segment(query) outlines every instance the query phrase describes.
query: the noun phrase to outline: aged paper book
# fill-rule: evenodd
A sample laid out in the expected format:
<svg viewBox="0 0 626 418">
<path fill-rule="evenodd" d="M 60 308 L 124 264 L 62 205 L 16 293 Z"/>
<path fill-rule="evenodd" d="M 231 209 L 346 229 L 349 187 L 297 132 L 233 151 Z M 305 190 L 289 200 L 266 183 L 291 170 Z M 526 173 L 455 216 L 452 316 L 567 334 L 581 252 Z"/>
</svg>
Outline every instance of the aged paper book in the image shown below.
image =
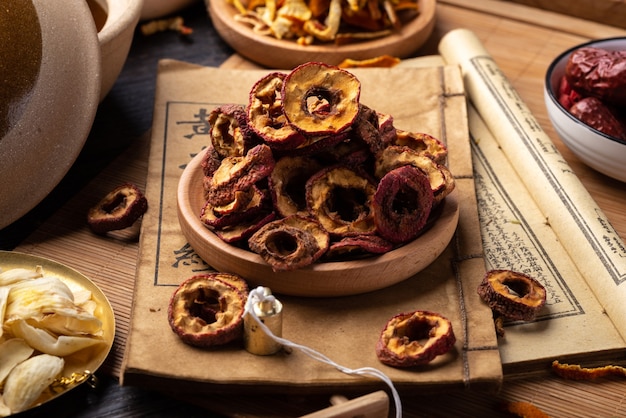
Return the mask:
<svg viewBox="0 0 626 418">
<path fill-rule="evenodd" d="M 449 149 L 448 164 L 456 179 L 456 190 L 448 197 L 460 203 L 458 227 L 453 240 L 435 262 L 419 273 L 398 284 L 378 291 L 346 297 L 316 298 L 277 296 L 283 304 L 283 338 L 319 351 L 336 363 L 349 368 L 374 367 L 386 374 L 401 392 L 473 388 L 491 390 L 499 389 L 502 379 L 502 366 L 490 310 L 476 296 L 476 288 L 486 271 L 479 226 L 467 118 L 466 98 L 458 66 L 435 65 L 421 68 L 363 69 L 355 72 L 361 83 L 361 102 L 381 112 L 393 115 L 396 127 L 407 130 L 428 132 L 445 142 Z M 268 70 L 249 70 L 208 68 L 165 59 L 159 67 L 146 195 L 152 204 L 143 219 L 134 303 L 122 374 L 122 383 L 159 388 L 168 383 L 168 390 L 186 390 L 186 396 L 205 390 L 236 392 L 297 392 L 369 390 L 385 386 L 376 379 L 347 375 L 296 350 L 269 356 L 256 356 L 245 351 L 240 343 L 204 350 L 185 345 L 170 328 L 167 319 L 168 303 L 176 287 L 187 277 L 212 270 L 191 248 L 181 231 L 177 216 L 176 194 L 180 177 L 188 162 L 205 148 L 207 141 L 207 114 L 217 105 L 231 103 L 246 104 L 250 87 Z M 443 313 L 451 319 L 457 340 L 453 351 L 425 366 L 405 370 L 384 366 L 376 357 L 374 348 L 382 327 L 396 313 L 422 309 Z"/>
<path fill-rule="evenodd" d="M 531 371 L 540 365 L 547 366 L 552 359 L 603 363 L 623 359 L 626 347 L 626 249 L 621 239 L 519 97 L 475 35 L 468 30 L 458 29 L 445 35 L 439 46 L 444 63 L 459 65 L 463 73 L 466 90 L 470 100 L 469 119 L 478 203 L 487 268 L 507 268 L 527 273 L 539 279 L 548 290 L 547 305 L 534 323 L 507 323 L 506 337 L 499 340 L 505 374 L 515 374 Z"/>
</svg>

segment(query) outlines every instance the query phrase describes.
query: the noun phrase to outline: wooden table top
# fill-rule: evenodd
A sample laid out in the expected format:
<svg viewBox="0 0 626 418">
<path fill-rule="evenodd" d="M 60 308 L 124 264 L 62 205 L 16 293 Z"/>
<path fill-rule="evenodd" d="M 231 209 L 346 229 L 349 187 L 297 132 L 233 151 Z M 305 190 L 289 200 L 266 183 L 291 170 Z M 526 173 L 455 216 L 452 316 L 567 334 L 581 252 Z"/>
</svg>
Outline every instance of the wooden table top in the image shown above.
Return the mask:
<svg viewBox="0 0 626 418">
<path fill-rule="evenodd" d="M 590 39 L 626 35 L 625 30 L 537 10 L 506 1 L 490 0 L 441 0 L 437 7 L 437 23 L 431 39 L 415 56 L 436 54 L 438 40 L 450 30 L 461 27 L 474 31 L 511 82 L 623 239 L 626 240 L 626 188 L 623 183 L 613 180 L 586 167 L 559 140 L 546 115 L 542 90 L 544 72 L 550 60 L 562 50 Z M 99 108 L 91 135 L 81 155 L 67 177 L 46 200 L 26 216 L 0 232 L 0 249 L 15 249 L 41 226 L 49 216 L 60 210 L 90 181 L 98 177 L 110 163 L 131 148 L 150 129 L 157 61 L 162 58 L 172 58 L 208 66 L 219 66 L 234 53 L 218 36 L 207 17 L 203 3 L 197 3 L 181 14 L 194 33 L 185 39 L 170 31 L 146 37 L 137 32 L 127 63 L 117 83 Z M 52 416 L 204 416 L 292 417 L 312 412 L 327 406 L 328 397 L 279 396 L 258 398 L 253 395 L 245 398 L 207 394 L 202 400 L 178 400 L 139 388 L 119 386 L 115 377 L 103 375 L 97 388 L 92 389 L 85 385 L 52 402 L 25 414 L 29 417 Z M 404 416 L 507 416 L 499 408 L 504 401 L 524 401 L 533 403 L 551 416 L 626 416 L 626 383 L 625 379 L 611 378 L 588 382 L 565 381 L 551 376 L 519 380 L 506 380 L 499 394 L 474 393 L 470 391 L 422 396 L 417 394 L 403 397 Z"/>
</svg>

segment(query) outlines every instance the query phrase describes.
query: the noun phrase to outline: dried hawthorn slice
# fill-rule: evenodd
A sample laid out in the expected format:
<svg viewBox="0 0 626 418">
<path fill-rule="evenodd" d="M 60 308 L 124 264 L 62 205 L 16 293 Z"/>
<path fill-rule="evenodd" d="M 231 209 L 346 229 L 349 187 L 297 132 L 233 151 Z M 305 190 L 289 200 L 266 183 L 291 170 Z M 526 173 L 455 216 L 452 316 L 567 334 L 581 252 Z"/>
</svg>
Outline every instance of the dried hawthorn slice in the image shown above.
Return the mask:
<svg viewBox="0 0 626 418">
<path fill-rule="evenodd" d="M 440 202 L 450 193 L 454 190 L 455 186 L 454 178 L 446 166 L 440 164 L 410 148 L 396 145 L 390 145 L 377 155 L 376 161 L 375 174 L 376 178 L 382 178 L 387 172 L 404 165 L 411 165 L 423 171 L 428 177 L 434 194 L 435 202 Z"/>
<path fill-rule="evenodd" d="M 373 110 L 366 106 L 361 104 L 359 113 L 352 125 L 353 134 L 367 144 L 371 152 L 375 154 L 382 150 L 384 146 L 381 134 L 378 124 L 378 114 Z"/>
<path fill-rule="evenodd" d="M 314 136 L 308 137 L 304 142 L 294 149 L 289 151 L 289 155 L 301 155 L 310 156 L 331 149 L 346 139 L 348 136 L 346 130 L 344 132 L 337 134 Z"/>
<path fill-rule="evenodd" d="M 217 107 L 210 112 L 208 119 L 210 127 L 209 135 L 215 152 L 222 158 L 234 156 L 237 157 L 245 155 L 248 150 L 256 143 L 254 132 L 249 127 L 246 112 L 243 106 L 232 104 Z"/>
<path fill-rule="evenodd" d="M 308 211 L 331 234 L 337 236 L 345 236 L 367 234 L 373 234 L 376 229 L 372 208 L 372 204 L 376 188 L 373 182 L 349 168 L 342 166 L 332 166 L 321 170 L 310 178 L 306 184 L 306 195 Z"/>
<path fill-rule="evenodd" d="M 373 202 L 374 219 L 378 234 L 393 243 L 405 243 L 416 238 L 426 224 L 432 208 L 434 200 L 428 177 L 418 169 L 406 164 L 389 172 L 379 181 Z"/>
<path fill-rule="evenodd" d="M 232 226 L 246 221 L 256 216 L 265 208 L 266 194 L 256 186 L 250 187 L 250 189 L 236 193 L 237 196 L 234 202 L 226 206 L 216 207 L 206 202 L 201 211 L 200 218 L 203 223 L 210 227 L 220 229 L 228 226 Z"/>
<path fill-rule="evenodd" d="M 204 155 L 202 159 L 201 164 L 202 171 L 205 176 L 210 178 L 217 169 L 221 163 L 221 159 L 222 159 L 215 149 L 210 143 L 204 151 Z"/>
<path fill-rule="evenodd" d="M 296 215 L 276 220 L 267 224 L 257 231 L 248 241 L 249 246 L 252 251 L 258 254 L 271 266 L 274 271 L 285 271 L 298 269 L 312 264 L 319 259 L 328 247 L 329 240 L 327 232 L 316 222 Z"/>
<path fill-rule="evenodd" d="M 281 92 L 284 79 L 287 74 L 279 72 L 273 72 L 259 79 L 253 86 L 249 94 L 249 101 L 246 110 L 249 125 L 270 147 L 283 150 L 297 147 L 305 141 L 305 137 L 289 123 L 283 113 Z"/>
<path fill-rule="evenodd" d="M 376 235 L 362 235 L 360 236 L 346 237 L 331 243 L 324 256 L 329 259 L 341 259 L 348 258 L 352 259 L 361 256 L 370 256 L 374 254 L 382 254 L 390 251 L 394 248 L 394 244 Z"/>
<path fill-rule="evenodd" d="M 249 188 L 244 190 L 236 191 L 234 200 L 226 204 L 218 206 L 212 206 L 212 210 L 216 215 L 221 216 L 238 212 L 243 212 L 251 207 L 260 206 L 263 202 L 265 196 L 262 190 L 254 184 Z"/>
<path fill-rule="evenodd" d="M 276 214 L 273 212 L 262 212 L 250 219 L 240 221 L 234 224 L 223 226 L 214 230 L 216 236 L 226 243 L 232 244 L 245 242 L 256 232 L 262 227 L 276 218 Z"/>
<path fill-rule="evenodd" d="M 274 167 L 275 163 L 271 149 L 266 144 L 260 144 L 249 150 L 244 157 L 227 157 L 222 160 L 219 167 L 208 180 L 205 186 L 207 190 L 207 200 L 213 205 L 219 206 L 227 204 L 235 199 L 235 192 L 247 189 L 257 182 L 265 178 L 270 174 Z"/>
<path fill-rule="evenodd" d="M 397 129 L 396 132 L 396 137 L 393 141 L 394 145 L 409 147 L 417 152 L 430 158 L 441 165 L 444 162 L 448 153 L 448 149 L 441 141 L 429 134 L 413 132 Z"/>
<path fill-rule="evenodd" d="M 393 367 L 410 367 L 427 364 L 436 357 L 444 354 L 451 350 L 456 341 L 451 322 L 442 315 L 428 311 L 419 310 L 411 312 L 398 314 L 390 319 L 383 329 L 376 346 L 376 353 L 379 360 L 383 363 Z"/>
<path fill-rule="evenodd" d="M 172 330 L 187 344 L 200 347 L 209 347 L 226 344 L 241 337 L 243 333 L 243 316 L 247 294 L 247 284 L 241 284 L 242 278 L 228 273 L 212 273 L 193 276 L 181 283 L 172 296 L 168 308 L 168 321 Z"/>
<path fill-rule="evenodd" d="M 490 270 L 485 275 L 477 290 L 478 294 L 487 304 L 491 309 L 496 311 L 509 320 L 522 320 L 526 321 L 533 320 L 541 308 L 545 305 L 546 299 L 546 291 L 543 285 L 533 278 L 525 274 L 508 270 Z"/>
<path fill-rule="evenodd" d="M 131 226 L 147 211 L 148 203 L 146 198 L 136 185 L 126 183 L 117 187 L 110 192 L 96 205 L 89 209 L 87 216 L 87 222 L 92 231 L 99 234 L 102 234 L 110 231 L 124 229 Z"/>
<path fill-rule="evenodd" d="M 321 135 L 336 134 L 349 128 L 359 113 L 360 81 L 351 73 L 337 67 L 318 62 L 308 62 L 297 67 L 288 74 L 283 82 L 282 91 L 283 111 L 288 121 L 300 131 L 308 135 Z"/>
<path fill-rule="evenodd" d="M 397 130 L 394 124 L 394 120 L 392 115 L 377 112 L 378 118 L 378 127 L 381 137 L 382 142 L 386 146 L 392 143 L 392 142 L 396 137 L 396 132 Z"/>
<path fill-rule="evenodd" d="M 305 186 L 308 179 L 323 167 L 317 160 L 304 156 L 284 156 L 277 161 L 273 170 L 269 178 L 269 186 L 274 206 L 279 215 L 284 217 L 295 214 L 308 214 L 305 195 Z"/>
</svg>

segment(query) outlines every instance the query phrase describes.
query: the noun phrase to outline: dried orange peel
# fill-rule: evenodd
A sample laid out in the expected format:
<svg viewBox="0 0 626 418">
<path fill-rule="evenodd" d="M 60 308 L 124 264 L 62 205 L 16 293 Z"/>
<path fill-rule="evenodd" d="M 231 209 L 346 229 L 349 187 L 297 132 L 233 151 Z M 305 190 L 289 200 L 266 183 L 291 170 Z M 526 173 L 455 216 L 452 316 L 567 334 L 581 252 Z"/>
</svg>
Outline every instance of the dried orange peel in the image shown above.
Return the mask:
<svg viewBox="0 0 626 418">
<path fill-rule="evenodd" d="M 525 418 L 548 418 L 550 417 L 536 406 L 528 402 L 518 401 L 510 401 L 504 403 L 502 409 L 506 412 L 513 415 L 513 416 Z"/>
<path fill-rule="evenodd" d="M 400 58 L 387 55 L 382 55 L 376 57 L 362 60 L 358 60 L 349 58 L 344 59 L 341 63 L 337 64 L 339 68 L 390 68 L 396 66 L 401 62 Z"/>
<path fill-rule="evenodd" d="M 578 365 L 561 363 L 555 360 L 552 364 L 552 371 L 557 375 L 563 378 L 571 380 L 591 380 L 603 377 L 612 376 L 617 376 L 626 377 L 626 368 L 622 367 L 623 366 L 611 365 L 588 368 Z"/>
</svg>

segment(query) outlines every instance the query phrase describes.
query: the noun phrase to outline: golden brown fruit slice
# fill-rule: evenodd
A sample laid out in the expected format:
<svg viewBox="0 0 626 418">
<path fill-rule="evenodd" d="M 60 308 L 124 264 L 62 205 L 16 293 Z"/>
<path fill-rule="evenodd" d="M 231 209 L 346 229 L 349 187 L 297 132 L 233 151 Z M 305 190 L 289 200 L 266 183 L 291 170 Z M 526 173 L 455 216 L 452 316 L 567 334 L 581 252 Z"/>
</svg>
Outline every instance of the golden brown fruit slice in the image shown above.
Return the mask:
<svg viewBox="0 0 626 418">
<path fill-rule="evenodd" d="M 308 62 L 297 67 L 288 74 L 283 83 L 282 90 L 283 111 L 288 121 L 300 131 L 307 135 L 325 135 L 339 133 L 349 128 L 359 112 L 360 82 L 353 74 L 340 68 L 317 62 Z"/>
<path fill-rule="evenodd" d="M 230 104 L 219 106 L 211 111 L 208 118 L 208 122 L 210 126 L 209 134 L 213 148 L 220 158 L 235 156 L 235 157 L 244 156 L 249 149 L 260 142 L 253 131 L 248 125 L 248 118 L 244 107 L 240 105 Z"/>
<path fill-rule="evenodd" d="M 307 181 L 306 188 L 307 206 L 310 214 L 315 217 L 328 232 L 335 236 L 343 236 L 367 234 L 373 234 L 376 229 L 373 216 L 372 203 L 377 187 L 368 179 L 358 174 L 349 168 L 341 166 L 334 166 L 321 170 Z"/>
<path fill-rule="evenodd" d="M 296 214 L 307 215 L 308 213 L 306 204 L 305 185 L 308 179 L 323 167 L 319 162 L 312 158 L 304 156 L 284 156 L 278 160 L 269 178 L 269 186 L 273 203 L 275 208 L 280 215 L 284 217 Z"/>
<path fill-rule="evenodd" d="M 329 244 L 329 235 L 316 221 L 297 215 L 293 215 L 268 223 L 257 231 L 248 241 L 251 250 L 258 254 L 271 266 L 274 271 L 284 271 L 297 269 L 310 265 L 319 259 L 327 251 Z"/>
<path fill-rule="evenodd" d="M 395 367 L 411 367 L 429 363 L 437 356 L 445 354 L 452 348 L 456 341 L 451 322 L 442 315 L 430 311 L 418 310 L 411 312 L 398 314 L 390 319 L 385 326 L 376 345 L 376 354 L 382 363 Z"/>
<path fill-rule="evenodd" d="M 271 147 L 277 149 L 291 149 L 300 145 L 305 141 L 305 137 L 288 122 L 283 112 L 282 103 L 282 87 L 286 74 L 279 72 L 273 72 L 258 80 L 253 86 L 249 95 L 249 102 L 246 109 L 249 126 Z"/>
<path fill-rule="evenodd" d="M 247 294 L 247 286 L 240 283 L 243 279 L 236 275 L 227 273 L 210 273 L 193 276 L 180 284 L 170 299 L 168 310 L 168 321 L 172 329 L 186 344 L 202 347 L 207 347 L 225 344 L 241 337 L 243 332 L 243 315 Z"/>
<path fill-rule="evenodd" d="M 499 270 L 495 269 L 487 272 L 477 290 L 478 294 L 487 304 L 490 308 L 510 320 L 522 320 L 526 321 L 533 320 L 541 308 L 545 305 L 546 299 L 546 291 L 543 285 L 533 278 L 525 274 L 508 270 Z"/>
</svg>

